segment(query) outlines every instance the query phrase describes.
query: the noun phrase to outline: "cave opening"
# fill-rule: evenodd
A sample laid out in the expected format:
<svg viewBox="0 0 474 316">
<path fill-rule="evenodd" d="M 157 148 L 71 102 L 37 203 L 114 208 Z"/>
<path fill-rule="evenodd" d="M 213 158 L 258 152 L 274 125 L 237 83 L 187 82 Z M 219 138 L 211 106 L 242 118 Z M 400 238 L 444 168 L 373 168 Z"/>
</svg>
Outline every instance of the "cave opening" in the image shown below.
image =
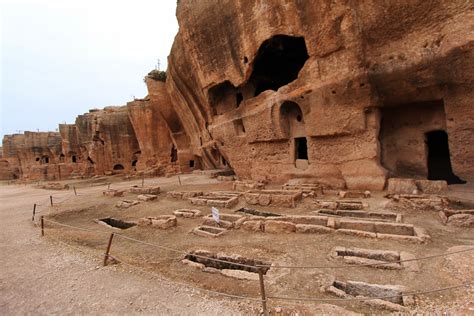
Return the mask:
<svg viewBox="0 0 474 316">
<path fill-rule="evenodd" d="M 429 180 L 446 180 L 448 184 L 462 184 L 467 183 L 453 173 L 450 159 L 450 155 L 448 139 L 448 134 L 443 130 L 436 130 L 425 133 L 428 154 L 427 155 L 428 177 Z"/>
<path fill-rule="evenodd" d="M 194 160 L 190 160 L 189 162 L 189 166 L 190 168 L 194 168 L 195 164 Z"/>
<path fill-rule="evenodd" d="M 131 164 L 133 168 L 134 167 L 137 165 L 138 160 L 133 160 Z"/>
<path fill-rule="evenodd" d="M 121 164 L 117 164 L 113 166 L 113 170 L 118 171 L 124 170 L 124 166 Z"/>
<path fill-rule="evenodd" d="M 296 152 L 295 158 L 298 160 L 308 160 L 307 141 L 308 140 L 304 137 L 297 137 L 299 138 L 295 138 L 295 154 Z"/>
<path fill-rule="evenodd" d="M 64 154 L 60 154 L 59 159 L 61 163 L 63 163 L 65 158 L 65 155 Z"/>
<path fill-rule="evenodd" d="M 299 72 L 309 57 L 305 42 L 304 37 L 296 37 L 284 35 L 276 35 L 263 42 L 258 51 L 255 59 L 253 71 L 249 81 L 254 84 L 255 88 L 254 96 L 258 95 L 264 91 L 269 90 L 277 91 L 281 87 L 295 80 L 298 76 Z"/>
<path fill-rule="evenodd" d="M 171 149 L 171 155 L 170 153 L 171 162 L 176 162 L 178 159 L 178 152 L 175 146 L 173 145 Z"/>
<path fill-rule="evenodd" d="M 74 155 L 72 155 L 71 160 L 74 164 L 75 163 L 77 162 L 77 157 Z"/>
</svg>

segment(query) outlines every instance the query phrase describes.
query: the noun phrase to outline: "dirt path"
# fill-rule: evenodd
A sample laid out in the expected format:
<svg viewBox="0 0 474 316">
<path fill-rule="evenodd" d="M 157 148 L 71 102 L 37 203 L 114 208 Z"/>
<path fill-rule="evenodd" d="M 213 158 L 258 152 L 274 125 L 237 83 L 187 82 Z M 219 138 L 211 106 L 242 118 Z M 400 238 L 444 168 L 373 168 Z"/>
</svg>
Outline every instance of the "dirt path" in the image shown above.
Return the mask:
<svg viewBox="0 0 474 316">
<path fill-rule="evenodd" d="M 132 273 L 123 267 L 101 267 L 98 259 L 40 238 L 38 232 L 31 223 L 31 209 L 34 202 L 46 199 L 50 192 L 23 186 L 1 186 L 0 194 L 0 315 L 19 314 L 131 314 L 142 312 L 149 314 L 204 314 L 208 315 L 227 314 L 241 314 L 239 302 L 223 300 L 211 297 L 203 298 L 205 295 L 169 282 L 154 276 Z M 65 196 L 69 193 L 55 191 L 54 196 Z"/>
</svg>

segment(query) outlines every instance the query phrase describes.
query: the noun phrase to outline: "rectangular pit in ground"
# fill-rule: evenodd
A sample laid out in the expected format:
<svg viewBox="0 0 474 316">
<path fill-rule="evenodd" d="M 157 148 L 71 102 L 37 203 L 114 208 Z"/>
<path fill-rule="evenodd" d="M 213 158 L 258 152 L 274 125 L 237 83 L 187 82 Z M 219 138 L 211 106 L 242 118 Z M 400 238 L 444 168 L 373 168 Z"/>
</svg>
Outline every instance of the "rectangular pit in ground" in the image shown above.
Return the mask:
<svg viewBox="0 0 474 316">
<path fill-rule="evenodd" d="M 271 263 L 256 259 L 247 258 L 236 254 L 228 255 L 220 253 L 214 253 L 201 250 L 193 251 L 186 255 L 184 259 L 197 263 L 202 264 L 206 268 L 212 268 L 220 270 L 240 270 L 254 273 L 258 273 L 260 269 L 264 275 L 270 269 Z"/>
<path fill-rule="evenodd" d="M 97 222 L 106 226 L 107 226 L 120 229 L 127 229 L 136 226 L 136 223 L 129 222 L 113 218 L 103 218 L 98 220 L 97 221 Z"/>
<path fill-rule="evenodd" d="M 222 228 L 209 226 L 202 225 L 193 229 L 192 232 L 193 233 L 199 236 L 207 237 L 211 237 L 215 238 L 220 236 L 226 232 L 227 230 Z"/>
<path fill-rule="evenodd" d="M 312 213 L 322 215 L 340 217 L 361 218 L 365 220 L 385 221 L 394 222 L 402 222 L 402 214 L 391 213 L 371 212 L 352 210 L 338 210 L 324 209 L 322 210 L 315 211 Z"/>
</svg>

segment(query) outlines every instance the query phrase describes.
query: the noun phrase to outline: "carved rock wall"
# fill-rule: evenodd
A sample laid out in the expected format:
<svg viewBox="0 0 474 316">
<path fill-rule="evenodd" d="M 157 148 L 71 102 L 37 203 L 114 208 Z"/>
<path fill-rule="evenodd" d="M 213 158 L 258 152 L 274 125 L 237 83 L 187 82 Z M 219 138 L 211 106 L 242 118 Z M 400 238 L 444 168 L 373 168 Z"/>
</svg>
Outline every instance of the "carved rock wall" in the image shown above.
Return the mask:
<svg viewBox="0 0 474 316">
<path fill-rule="evenodd" d="M 77 128 L 78 142 L 83 148 L 82 155 L 87 163 L 88 167 L 90 173 L 95 174 L 130 173 L 135 168 L 134 164 L 140 154 L 140 148 L 131 122 L 129 118 L 127 106 L 119 107 L 107 107 L 102 110 L 92 110 L 88 113 L 77 116 L 75 124 Z"/>
<path fill-rule="evenodd" d="M 331 0 L 282 2 L 255 1 L 202 1 L 180 0 L 177 15 L 180 28 L 169 58 L 167 86 L 174 106 L 190 139 L 193 152 L 206 158 L 211 143 L 232 167 L 240 177 L 261 180 L 285 181 L 291 178 L 301 178 L 334 186 L 358 189 L 383 189 L 387 175 L 397 176 L 407 174 L 426 179 L 430 165 L 430 149 L 425 141 L 430 131 L 441 130 L 447 132 L 452 172 L 466 180 L 474 180 L 473 112 L 471 104 L 473 73 L 473 4 L 469 1 L 419 1 L 405 2 L 343 1 L 335 2 Z M 426 149 L 396 140 L 397 136 L 415 140 Z M 414 110 L 417 114 L 419 124 L 404 121 Z M 216 162 L 204 159 L 206 166 Z M 411 161 L 406 169 L 406 159 Z"/>
</svg>

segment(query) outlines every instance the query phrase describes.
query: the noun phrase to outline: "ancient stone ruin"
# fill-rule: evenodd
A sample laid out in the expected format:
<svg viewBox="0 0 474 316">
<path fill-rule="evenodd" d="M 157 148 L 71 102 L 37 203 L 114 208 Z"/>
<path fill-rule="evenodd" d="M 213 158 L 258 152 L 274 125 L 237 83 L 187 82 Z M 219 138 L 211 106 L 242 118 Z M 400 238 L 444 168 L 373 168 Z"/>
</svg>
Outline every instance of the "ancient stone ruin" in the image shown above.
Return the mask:
<svg viewBox="0 0 474 316">
<path fill-rule="evenodd" d="M 278 182 L 282 184 L 290 180 L 301 179 L 328 187 L 355 190 L 383 190 L 389 178 L 443 180 L 449 184 L 473 181 L 474 175 L 473 122 L 472 100 L 474 93 L 472 20 L 467 13 L 472 7 L 469 1 L 437 2 L 418 0 L 410 3 L 361 1 L 351 5 L 326 1 L 311 1 L 265 4 L 258 2 L 243 5 L 241 1 L 223 3 L 182 0 L 177 5 L 177 16 L 180 28 L 169 56 L 166 76 L 147 75 L 148 96 L 117 107 L 107 107 L 78 116 L 74 124 L 61 124 L 58 132 L 29 132 L 4 136 L 0 172 L 1 179 L 53 180 L 109 174 L 136 174 L 163 175 L 202 169 L 229 169 L 242 181 Z M 421 184 L 415 183 L 407 189 L 419 189 Z M 261 191 L 262 186 L 248 186 Z"/>
</svg>

